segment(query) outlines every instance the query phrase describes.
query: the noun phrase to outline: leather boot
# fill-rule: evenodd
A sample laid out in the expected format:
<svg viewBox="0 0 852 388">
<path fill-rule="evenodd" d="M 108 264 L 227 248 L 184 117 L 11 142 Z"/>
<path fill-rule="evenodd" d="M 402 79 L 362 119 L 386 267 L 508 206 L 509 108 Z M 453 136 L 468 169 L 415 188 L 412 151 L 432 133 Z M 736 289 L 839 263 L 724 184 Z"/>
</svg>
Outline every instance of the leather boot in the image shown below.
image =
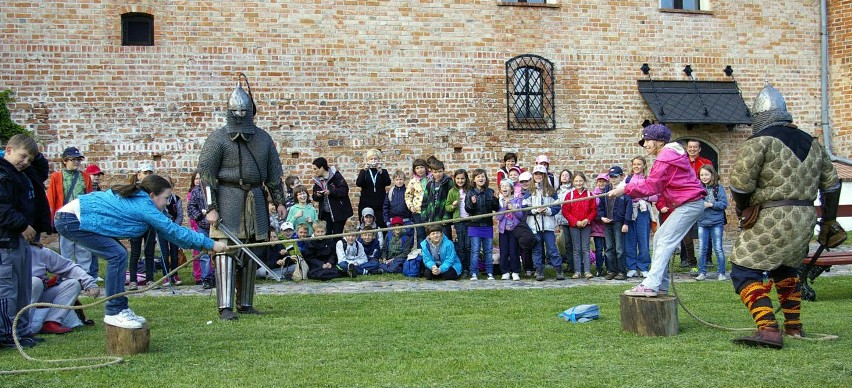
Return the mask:
<svg viewBox="0 0 852 388">
<path fill-rule="evenodd" d="M 263 315 L 264 313 L 258 310 L 257 310 L 252 306 L 240 306 L 242 307 L 238 307 L 237 312 L 241 314 Z"/>
<path fill-rule="evenodd" d="M 805 337 L 805 335 L 800 325 L 797 327 L 785 327 L 785 335 L 791 337 L 801 338 Z"/>
<path fill-rule="evenodd" d="M 739 344 L 756 347 L 766 347 L 776 349 L 783 349 L 783 338 L 780 330 L 776 327 L 765 327 L 760 329 L 759 329 L 751 336 L 737 338 L 733 340 L 734 343 Z"/>
</svg>

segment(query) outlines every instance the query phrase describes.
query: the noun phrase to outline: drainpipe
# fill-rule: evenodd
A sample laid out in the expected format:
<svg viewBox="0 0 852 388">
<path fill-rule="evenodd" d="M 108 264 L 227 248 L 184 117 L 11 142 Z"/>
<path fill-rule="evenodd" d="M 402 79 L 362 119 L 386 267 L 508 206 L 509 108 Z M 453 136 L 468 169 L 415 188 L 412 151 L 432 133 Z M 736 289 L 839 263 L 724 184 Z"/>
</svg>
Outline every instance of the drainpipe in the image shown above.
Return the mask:
<svg viewBox="0 0 852 388">
<path fill-rule="evenodd" d="M 828 155 L 831 161 L 834 161 L 848 165 L 852 165 L 852 159 L 840 157 L 833 154 L 831 144 L 831 129 L 829 115 L 828 80 L 828 74 L 829 70 L 828 61 L 828 28 L 827 5 L 827 0 L 821 0 L 820 5 L 821 29 L 821 116 L 824 144 Z"/>
</svg>

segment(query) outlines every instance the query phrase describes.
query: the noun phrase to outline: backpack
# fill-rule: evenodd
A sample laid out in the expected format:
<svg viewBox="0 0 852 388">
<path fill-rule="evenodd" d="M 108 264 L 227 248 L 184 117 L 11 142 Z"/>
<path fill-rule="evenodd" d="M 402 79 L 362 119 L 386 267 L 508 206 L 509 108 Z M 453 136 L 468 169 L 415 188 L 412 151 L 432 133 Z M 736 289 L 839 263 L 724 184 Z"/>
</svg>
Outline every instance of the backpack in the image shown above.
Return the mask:
<svg viewBox="0 0 852 388">
<path fill-rule="evenodd" d="M 402 272 L 404 276 L 411 277 L 420 277 L 422 274 L 422 257 L 420 254 L 420 249 L 415 249 L 417 250 L 412 250 L 407 259 L 403 264 Z"/>
<path fill-rule="evenodd" d="M 295 263 L 295 268 L 292 274 L 292 280 L 296 281 L 307 280 L 308 276 L 309 267 L 306 261 L 300 256 L 291 256 L 291 258 Z"/>
</svg>

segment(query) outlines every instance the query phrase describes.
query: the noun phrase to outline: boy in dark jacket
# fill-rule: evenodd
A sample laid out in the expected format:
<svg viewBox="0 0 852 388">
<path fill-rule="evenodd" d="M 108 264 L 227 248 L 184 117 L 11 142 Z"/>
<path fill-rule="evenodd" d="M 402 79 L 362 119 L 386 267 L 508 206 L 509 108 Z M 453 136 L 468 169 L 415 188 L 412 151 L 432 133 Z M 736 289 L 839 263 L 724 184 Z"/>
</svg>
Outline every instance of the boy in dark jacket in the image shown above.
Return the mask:
<svg viewBox="0 0 852 388">
<path fill-rule="evenodd" d="M 307 242 L 307 249 L 302 253 L 309 266 L 308 278 L 325 281 L 340 277 L 340 274 L 336 267 L 337 263 L 337 257 L 335 248 L 334 239 L 320 239 Z M 318 221 L 313 224 L 314 233 L 313 237 L 318 237 L 326 235 L 326 221 Z"/>
<path fill-rule="evenodd" d="M 12 324 L 17 313 L 31 302 L 32 282 L 31 254 L 28 243 L 36 238 L 36 231 L 33 226 L 35 218 L 34 191 L 31 181 L 23 172 L 33 161 L 38 154 L 37 144 L 31 137 L 19 134 L 12 137 L 6 145 L 3 156 L 0 160 L 0 272 L 7 276 L 0 276 L 0 347 L 15 347 L 12 329 Z M 17 324 L 17 332 L 21 346 L 29 348 L 35 346 L 36 342 L 29 328 L 30 314 L 23 314 Z"/>
<path fill-rule="evenodd" d="M 405 173 L 401 170 L 397 170 L 393 175 L 392 179 L 393 185 L 386 195 L 383 207 L 383 212 L 384 220 L 389 223 L 394 217 L 400 217 L 405 224 L 412 224 L 412 213 L 405 202 L 406 184 L 406 178 Z M 409 235 L 413 235 L 413 229 L 407 229 L 406 232 Z M 389 232 L 386 237 L 388 239 L 392 236 Z"/>
<path fill-rule="evenodd" d="M 397 229 L 392 232 L 386 240 L 386 242 L 382 248 L 380 268 L 386 273 L 401 273 L 403 265 L 412 249 L 414 240 L 413 236 L 409 234 L 412 229 Z M 395 227 L 404 225 L 404 220 L 400 217 L 393 217 L 390 222 L 390 227 Z"/>
<path fill-rule="evenodd" d="M 431 175 L 425 189 L 421 208 L 422 210 L 421 214 L 422 222 L 429 222 L 445 220 L 449 218 L 445 208 L 446 200 L 452 185 L 452 179 L 444 173 L 445 169 L 443 162 L 435 158 L 431 158 L 429 164 Z M 443 233 L 450 239 L 452 239 L 452 229 L 450 223 L 441 225 Z"/>
<path fill-rule="evenodd" d="M 364 275 L 371 274 L 382 274 L 384 271 L 380 269 L 380 262 L 382 250 L 382 246 L 373 227 L 368 226 L 361 230 L 363 231 L 358 240 L 362 245 L 368 260 L 367 264 L 361 265 Z"/>
<path fill-rule="evenodd" d="M 597 209 L 597 214 L 604 226 L 605 230 L 606 252 L 606 265 L 609 270 L 605 280 L 626 280 L 626 259 L 624 249 L 624 242 L 625 234 L 623 230 L 626 215 L 628 211 L 632 212 L 632 198 L 627 195 L 611 199 L 606 196 L 599 197 L 599 205 Z M 603 190 L 604 194 L 621 183 L 624 178 L 623 169 L 618 166 L 613 166 L 608 173 L 610 180 Z"/>
</svg>

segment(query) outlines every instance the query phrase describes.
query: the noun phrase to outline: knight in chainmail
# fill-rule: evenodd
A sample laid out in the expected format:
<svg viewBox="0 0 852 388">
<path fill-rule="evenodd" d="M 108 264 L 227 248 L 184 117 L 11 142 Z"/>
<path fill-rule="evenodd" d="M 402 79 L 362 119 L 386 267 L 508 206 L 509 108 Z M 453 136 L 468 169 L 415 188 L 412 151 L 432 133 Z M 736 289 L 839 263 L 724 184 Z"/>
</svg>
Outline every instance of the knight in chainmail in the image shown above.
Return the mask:
<svg viewBox="0 0 852 388">
<path fill-rule="evenodd" d="M 269 217 L 266 190 L 271 194 L 271 198 L 281 218 L 285 215 L 284 203 L 285 199 L 282 183 L 282 167 L 275 144 L 268 133 L 254 124 L 256 108 L 253 100 L 239 84 L 229 98 L 226 124 L 209 135 L 204 144 L 199 157 L 198 171 L 209 195 L 207 219 L 210 223 L 210 238 L 232 244 L 217 225 L 224 225 L 244 243 L 267 241 L 269 237 Z M 253 302 L 257 264 L 242 252 L 231 255 L 219 255 L 215 257 L 218 306 L 221 320 L 238 319 L 233 311 L 235 300 L 238 304 L 237 312 L 248 314 L 260 314 L 253 306 Z"/>
<path fill-rule="evenodd" d="M 739 215 L 748 207 L 757 206 L 760 210 L 755 226 L 742 231 L 735 242 L 731 257 L 732 266 L 731 277 L 735 291 L 752 314 L 758 330 L 754 335 L 734 339 L 735 343 L 753 346 L 779 348 L 783 346 L 783 334 L 790 336 L 802 336 L 802 325 L 800 320 L 801 290 L 796 268 L 800 266 L 807 252 L 817 218 L 814 207 L 818 192 L 822 193 L 823 217 L 821 229 L 835 221 L 840 193 L 840 181 L 825 149 L 812 136 L 794 126 L 783 96 L 768 83 L 756 97 L 753 108 L 753 134 L 741 147 L 730 177 L 731 190 Z M 784 332 L 780 331 L 769 295 L 773 282 L 784 314 Z M 764 271 L 772 279 L 766 284 L 763 280 Z"/>
</svg>

